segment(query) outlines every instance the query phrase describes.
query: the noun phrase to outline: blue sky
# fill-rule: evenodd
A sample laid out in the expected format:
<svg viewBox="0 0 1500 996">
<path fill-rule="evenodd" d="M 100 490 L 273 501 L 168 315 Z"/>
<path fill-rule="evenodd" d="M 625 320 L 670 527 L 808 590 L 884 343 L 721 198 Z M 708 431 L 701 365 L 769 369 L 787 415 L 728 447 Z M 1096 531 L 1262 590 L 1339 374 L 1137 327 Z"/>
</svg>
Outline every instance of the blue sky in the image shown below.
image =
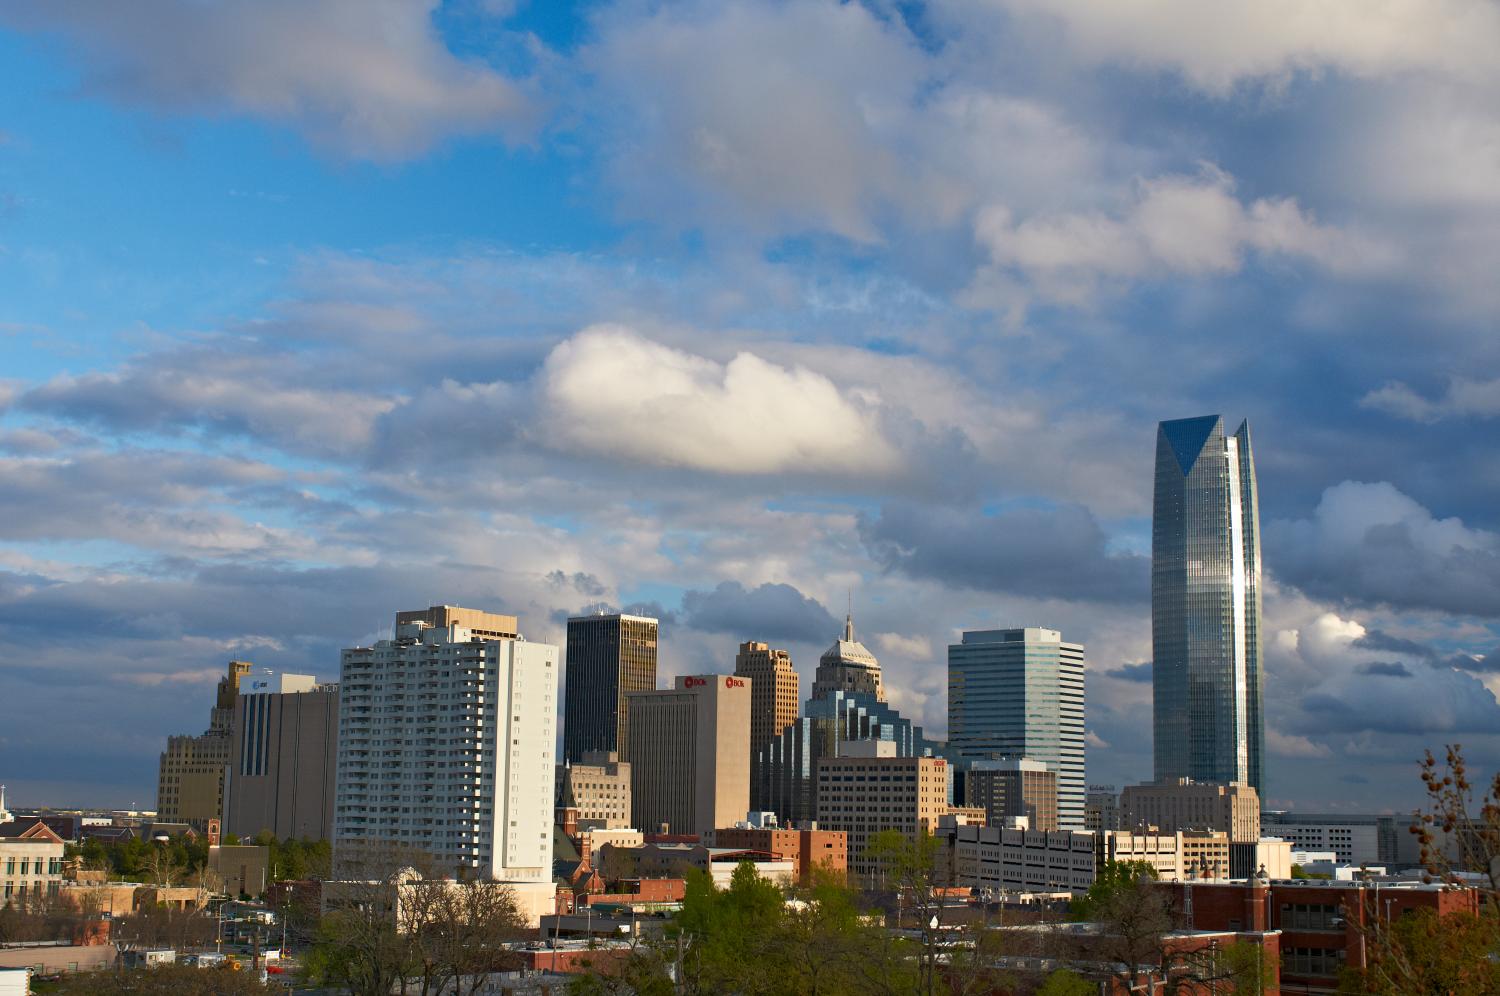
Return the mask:
<svg viewBox="0 0 1500 996">
<path fill-rule="evenodd" d="M 983 3 L 529 3 L 524 0 L 153 0 L 42 5 L 0 0 L 0 647 L 0 773 L 17 803 L 150 803 L 162 738 L 204 726 L 213 682 L 230 657 L 333 677 L 339 648 L 374 636 L 396 610 L 441 600 L 517 612 L 532 638 L 561 639 L 561 619 L 590 604 L 647 606 L 665 619 L 664 672 L 728 668 L 740 639 L 786 644 L 808 678 L 851 589 L 859 633 L 884 662 L 894 703 L 939 735 L 946 726 L 944 648 L 963 628 L 1044 624 L 1089 646 L 1089 780 L 1125 784 L 1150 774 L 1148 507 L 1156 421 L 1211 412 L 1252 421 L 1264 504 L 1270 802 L 1356 811 L 1410 808 L 1421 749 L 1461 740 L 1486 769 L 1500 763 L 1500 338 L 1500 156 L 1498 13 L 1487 2 L 1326 4 L 993 0 Z"/>
</svg>

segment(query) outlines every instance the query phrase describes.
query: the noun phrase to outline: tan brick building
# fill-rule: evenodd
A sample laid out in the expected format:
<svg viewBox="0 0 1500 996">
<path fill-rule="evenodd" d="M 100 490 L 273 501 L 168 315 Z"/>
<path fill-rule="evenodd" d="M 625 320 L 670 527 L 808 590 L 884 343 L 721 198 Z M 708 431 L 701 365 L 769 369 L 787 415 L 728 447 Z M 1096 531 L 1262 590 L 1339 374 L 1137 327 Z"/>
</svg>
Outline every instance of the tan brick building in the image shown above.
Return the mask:
<svg viewBox="0 0 1500 996">
<path fill-rule="evenodd" d="M 840 744 L 841 756 L 820 758 L 815 777 L 817 818 L 820 829 L 842 831 L 848 835 L 848 867 L 852 876 L 867 877 L 877 869 L 866 853 L 872 836 L 884 830 L 896 830 L 914 839 L 921 832 L 934 832 L 940 818 L 950 812 L 947 800 L 947 762 L 939 757 L 891 757 L 888 752 L 895 746 L 888 741 L 866 741 Z"/>
<path fill-rule="evenodd" d="M 556 765 L 555 808 L 576 810 L 576 823 L 589 828 L 621 829 L 631 827 L 631 764 L 619 760 L 617 752 L 585 752 L 578 763 Z"/>
<path fill-rule="evenodd" d="M 721 674 L 678 676 L 673 688 L 629 693 L 630 731 L 631 804 L 634 827 L 653 834 L 665 823 L 673 833 L 701 834 L 744 818 L 749 806 L 749 747 L 752 692 L 750 679 Z"/>
<path fill-rule="evenodd" d="M 1166 783 L 1151 783 L 1125 787 L 1120 800 L 1121 828 L 1148 831 L 1153 827 L 1163 833 L 1191 830 L 1225 831 L 1231 843 L 1256 843 L 1260 837 L 1260 802 L 1257 791 L 1248 784 L 1198 783 L 1185 778 Z"/>
<path fill-rule="evenodd" d="M 157 821 L 187 823 L 199 829 L 206 827 L 208 819 L 222 819 L 225 770 L 230 760 L 232 722 L 240 682 L 254 666 L 248 661 L 229 661 L 226 677 L 219 680 L 209 728 L 202 736 L 182 735 L 169 737 L 166 750 L 160 755 L 157 812 Z"/>
<path fill-rule="evenodd" d="M 757 775 L 760 754 L 774 738 L 797 719 L 800 701 L 800 680 L 788 651 L 771 647 L 765 643 L 752 641 L 740 643 L 733 674 L 750 680 L 752 693 L 750 750 L 752 773 L 750 810 L 771 809 L 769 800 L 758 797 L 764 792 L 756 792 L 762 781 Z"/>
<path fill-rule="evenodd" d="M 813 869 L 819 867 L 841 880 L 846 875 L 848 857 L 847 834 L 841 831 L 813 829 L 731 827 L 715 829 L 704 837 L 704 843 L 711 847 L 766 851 L 792 861 L 796 883 L 805 887 L 813 883 Z"/>
</svg>

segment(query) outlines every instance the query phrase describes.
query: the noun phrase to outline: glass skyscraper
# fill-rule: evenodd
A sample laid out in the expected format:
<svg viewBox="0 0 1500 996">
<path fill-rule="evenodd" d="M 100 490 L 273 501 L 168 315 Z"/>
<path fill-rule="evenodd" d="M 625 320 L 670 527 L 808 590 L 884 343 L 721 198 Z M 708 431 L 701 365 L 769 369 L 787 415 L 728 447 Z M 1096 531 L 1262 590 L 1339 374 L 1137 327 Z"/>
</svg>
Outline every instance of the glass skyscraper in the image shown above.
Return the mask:
<svg viewBox="0 0 1500 996">
<path fill-rule="evenodd" d="M 1083 830 L 1085 812 L 1085 647 L 1063 641 L 1058 631 L 1036 628 L 963 632 L 962 642 L 948 647 L 948 679 L 949 755 L 962 767 L 964 760 L 1024 758 L 1045 763 L 1056 775 L 1058 827 L 1064 830 Z"/>
<path fill-rule="evenodd" d="M 567 620 L 566 665 L 566 685 L 564 693 L 564 759 L 571 764 L 583 763 L 585 753 L 617 751 L 620 760 L 629 760 L 628 693 L 656 689 L 657 669 L 658 619 L 617 614 L 573 617 Z"/>
<path fill-rule="evenodd" d="M 1199 782 L 1249 783 L 1264 797 L 1261 644 L 1260 550 L 1257 489 L 1248 420 L 1231 436 L 1226 436 L 1220 415 L 1160 422 L 1157 444 L 1153 518 L 1152 577 L 1154 729 L 1154 773 L 1158 781 L 1187 777 Z"/>
</svg>

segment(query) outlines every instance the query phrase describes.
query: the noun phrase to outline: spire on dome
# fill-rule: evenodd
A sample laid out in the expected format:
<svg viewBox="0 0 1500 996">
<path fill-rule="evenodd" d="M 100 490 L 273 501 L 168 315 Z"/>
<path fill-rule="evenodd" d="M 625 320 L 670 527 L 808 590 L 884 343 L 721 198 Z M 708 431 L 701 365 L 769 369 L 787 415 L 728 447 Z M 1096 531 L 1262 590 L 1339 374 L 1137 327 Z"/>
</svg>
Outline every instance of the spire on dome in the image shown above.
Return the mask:
<svg viewBox="0 0 1500 996">
<path fill-rule="evenodd" d="M 845 626 L 843 640 L 851 643 L 855 642 L 852 620 L 852 612 L 846 616 L 846 624 Z"/>
</svg>

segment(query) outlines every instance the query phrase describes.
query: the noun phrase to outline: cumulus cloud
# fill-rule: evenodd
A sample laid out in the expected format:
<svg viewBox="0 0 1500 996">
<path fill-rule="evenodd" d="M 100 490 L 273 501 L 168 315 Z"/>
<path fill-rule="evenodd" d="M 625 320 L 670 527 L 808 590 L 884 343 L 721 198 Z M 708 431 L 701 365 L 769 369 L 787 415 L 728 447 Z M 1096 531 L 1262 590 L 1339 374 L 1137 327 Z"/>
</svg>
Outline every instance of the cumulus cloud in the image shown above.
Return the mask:
<svg viewBox="0 0 1500 996">
<path fill-rule="evenodd" d="M 1448 418 L 1478 417 L 1489 418 L 1500 416 L 1500 378 L 1489 380 L 1476 380 L 1464 377 L 1453 377 L 1442 395 L 1434 399 L 1422 395 L 1401 381 L 1393 380 L 1365 395 L 1360 402 L 1362 406 L 1415 422 L 1432 423 Z"/>
<path fill-rule="evenodd" d="M 742 640 L 813 642 L 835 639 L 839 631 L 838 623 L 820 603 L 787 584 L 766 583 L 749 590 L 737 582 L 725 581 L 710 591 L 689 590 L 682 598 L 683 620 L 690 627 L 711 632 L 731 634 Z"/>
<path fill-rule="evenodd" d="M 1130 66 L 1172 70 L 1203 91 L 1223 96 L 1244 80 L 1282 81 L 1297 72 L 1335 71 L 1362 78 L 1408 73 L 1429 73 L 1469 80 L 1494 79 L 1493 47 L 1500 42 L 1500 12 L 1484 0 L 1390 0 L 1376 5 L 1356 0 L 1327 0 L 1313 5 L 1290 0 L 1238 0 L 1207 5 L 1181 0 L 996 0 L 994 4 L 1019 14 L 1060 22 L 1072 47 L 1086 57 Z"/>
<path fill-rule="evenodd" d="M 1265 530 L 1268 557 L 1278 577 L 1316 596 L 1359 603 L 1468 613 L 1488 617 L 1500 616 L 1500 535 L 1469 527 L 1457 518 L 1440 519 L 1388 482 L 1368 483 L 1348 481 L 1326 489 L 1311 519 L 1270 522 Z"/>
<path fill-rule="evenodd" d="M 1023 508 L 990 515 L 977 510 L 917 507 L 905 504 L 889 504 L 876 516 L 861 516 L 859 533 L 872 557 L 887 568 L 912 577 L 935 580 L 945 584 L 1036 598 L 1116 602 L 1142 602 L 1149 594 L 1149 559 L 1140 555 L 1111 553 L 1104 532 L 1086 508 L 1068 505 L 1044 510 Z"/>
<path fill-rule="evenodd" d="M 548 357 L 541 378 L 544 403 L 543 438 L 563 448 L 615 459 L 733 474 L 801 473 L 856 476 L 864 479 L 889 475 L 899 468 L 897 453 L 881 434 L 870 400 L 851 397 L 826 377 L 802 367 L 784 368 L 745 351 L 724 363 L 657 343 L 620 326 L 595 326 L 558 345 Z"/>
<path fill-rule="evenodd" d="M 139 0 L 125 6 L 105 0 L 38 5 L 19 0 L 0 0 L 0 20 L 20 28 L 60 33 L 79 54 L 86 91 L 154 109 L 212 114 L 247 114 L 292 126 L 316 145 L 341 154 L 380 160 L 400 160 L 418 155 L 450 135 L 488 133 L 528 125 L 534 113 L 532 104 L 515 82 L 482 63 L 460 59 L 447 49 L 432 22 L 437 0 L 236 0 L 208 5 L 188 0 Z"/>
<path fill-rule="evenodd" d="M 1233 179 L 1219 168 L 1206 164 L 1198 175 L 1169 175 L 1140 181 L 1129 204 L 1118 214 L 1065 213 L 1017 219 L 1009 206 L 995 204 L 978 212 L 974 235 L 997 269 L 1023 272 L 1047 297 L 1063 301 L 1085 301 L 1101 282 L 1131 280 L 1177 274 L 1195 276 L 1230 273 L 1240 269 L 1247 253 L 1311 260 L 1334 271 L 1357 272 L 1380 266 L 1385 253 L 1364 240 L 1315 222 L 1291 199 L 1258 199 L 1246 205 L 1235 196 Z"/>
<path fill-rule="evenodd" d="M 1500 729 L 1500 703 L 1478 677 L 1435 660 L 1417 669 L 1388 659 L 1387 651 L 1371 649 L 1368 631 L 1359 621 L 1325 611 L 1290 634 L 1291 645 L 1271 649 L 1271 679 L 1267 686 L 1267 711 L 1277 713 L 1282 732 L 1326 747 L 1341 734 L 1376 733 L 1407 736 L 1433 736 Z M 1289 681 L 1293 688 L 1277 687 L 1280 681 Z"/>
</svg>

